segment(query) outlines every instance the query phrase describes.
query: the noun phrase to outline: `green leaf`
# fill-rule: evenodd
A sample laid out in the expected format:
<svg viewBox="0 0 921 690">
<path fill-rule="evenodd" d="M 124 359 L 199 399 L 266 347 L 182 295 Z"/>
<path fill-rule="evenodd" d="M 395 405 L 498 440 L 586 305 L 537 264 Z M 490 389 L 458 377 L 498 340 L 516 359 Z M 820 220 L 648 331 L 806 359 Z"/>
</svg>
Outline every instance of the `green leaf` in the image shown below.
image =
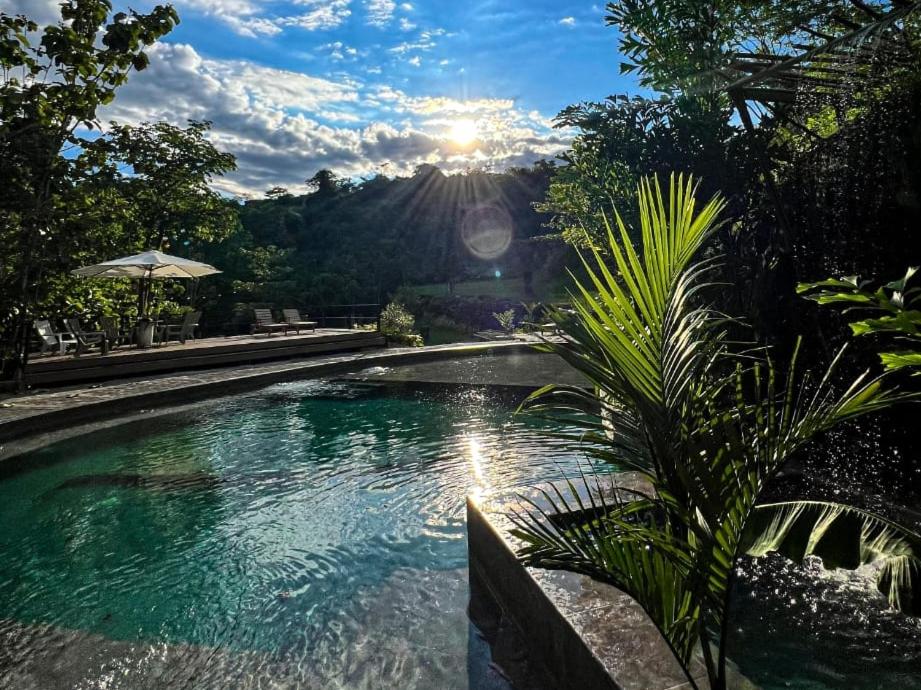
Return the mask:
<svg viewBox="0 0 921 690">
<path fill-rule="evenodd" d="M 921 352 L 888 352 L 879 354 L 882 363 L 887 369 L 894 370 L 910 367 L 921 367 Z"/>
<path fill-rule="evenodd" d="M 878 579 L 878 587 L 895 609 L 913 615 L 921 615 L 921 535 L 879 515 L 840 503 L 820 501 L 788 501 L 757 506 L 747 528 L 746 540 L 748 553 L 756 557 L 775 550 L 799 563 L 810 554 L 821 558 L 825 567 L 854 569 L 864 564 L 880 562 L 882 566 Z"/>
</svg>

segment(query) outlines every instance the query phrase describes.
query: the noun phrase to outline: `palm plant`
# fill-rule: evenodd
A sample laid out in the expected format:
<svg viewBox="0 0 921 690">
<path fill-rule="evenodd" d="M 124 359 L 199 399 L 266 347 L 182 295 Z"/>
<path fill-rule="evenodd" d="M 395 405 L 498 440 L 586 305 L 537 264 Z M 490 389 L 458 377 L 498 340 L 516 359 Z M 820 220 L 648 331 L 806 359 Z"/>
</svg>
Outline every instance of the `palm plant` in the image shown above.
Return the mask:
<svg viewBox="0 0 921 690">
<path fill-rule="evenodd" d="M 836 395 L 831 379 L 841 352 L 820 380 L 798 373 L 795 355 L 782 372 L 763 350 L 735 350 L 726 333 L 731 321 L 702 300 L 717 258 L 698 258 L 717 225 L 724 203 L 718 196 L 698 210 L 693 180 L 672 177 L 666 199 L 657 180 L 644 180 L 637 191 L 642 255 L 635 250 L 620 215 L 607 228 L 611 267 L 596 250 L 591 263 L 583 258 L 588 284 L 574 280 L 573 311 L 552 313 L 564 339 L 540 346 L 557 354 L 585 376 L 592 388 L 549 386 L 534 393 L 523 405 L 529 412 L 578 425 L 578 432 L 567 435 L 598 460 L 641 473 L 649 487 L 641 492 L 605 487 L 597 476 L 549 488 L 527 509 L 514 513 L 515 534 L 525 542 L 518 555 L 527 565 L 576 571 L 616 586 L 631 595 L 653 620 L 696 689 L 696 681 L 687 670 L 697 649 L 702 654 L 712 689 L 726 688 L 728 613 L 736 562 L 744 554 L 780 550 L 798 559 L 813 553 L 845 565 L 881 560 L 885 563 L 879 582 L 894 604 L 907 609 L 921 604 L 917 584 L 921 579 L 921 536 L 865 511 L 836 504 L 798 501 L 758 506 L 759 497 L 790 456 L 817 435 L 846 420 L 882 409 L 907 396 L 885 389 L 880 378 L 864 374 Z M 840 555 L 841 535 L 851 552 Z"/>
</svg>

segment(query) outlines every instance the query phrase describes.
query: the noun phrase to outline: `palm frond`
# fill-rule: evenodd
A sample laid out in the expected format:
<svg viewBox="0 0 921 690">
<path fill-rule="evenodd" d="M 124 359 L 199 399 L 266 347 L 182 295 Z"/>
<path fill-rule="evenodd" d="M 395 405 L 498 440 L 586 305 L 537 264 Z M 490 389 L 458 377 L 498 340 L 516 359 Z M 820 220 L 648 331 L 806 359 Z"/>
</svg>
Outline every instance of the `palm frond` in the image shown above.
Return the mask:
<svg viewBox="0 0 921 690">
<path fill-rule="evenodd" d="M 880 515 L 848 505 L 825 501 L 799 500 L 758 505 L 755 509 L 746 531 L 746 552 L 755 557 L 774 551 L 779 552 L 798 563 L 811 554 L 821 558 L 825 567 L 853 569 L 868 563 L 881 563 L 877 585 L 894 609 L 913 615 L 921 615 L 921 535 Z"/>
</svg>

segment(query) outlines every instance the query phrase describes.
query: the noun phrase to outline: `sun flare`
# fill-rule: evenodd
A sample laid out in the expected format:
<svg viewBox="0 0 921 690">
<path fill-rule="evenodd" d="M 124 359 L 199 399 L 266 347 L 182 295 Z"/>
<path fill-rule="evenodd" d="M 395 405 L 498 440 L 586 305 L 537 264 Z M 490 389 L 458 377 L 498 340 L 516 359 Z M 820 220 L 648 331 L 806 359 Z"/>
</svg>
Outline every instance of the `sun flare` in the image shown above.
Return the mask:
<svg viewBox="0 0 921 690">
<path fill-rule="evenodd" d="M 456 121 L 451 127 L 449 134 L 449 138 L 458 145 L 465 146 L 470 144 L 477 139 L 478 133 L 477 123 L 472 120 L 465 119 Z"/>
</svg>

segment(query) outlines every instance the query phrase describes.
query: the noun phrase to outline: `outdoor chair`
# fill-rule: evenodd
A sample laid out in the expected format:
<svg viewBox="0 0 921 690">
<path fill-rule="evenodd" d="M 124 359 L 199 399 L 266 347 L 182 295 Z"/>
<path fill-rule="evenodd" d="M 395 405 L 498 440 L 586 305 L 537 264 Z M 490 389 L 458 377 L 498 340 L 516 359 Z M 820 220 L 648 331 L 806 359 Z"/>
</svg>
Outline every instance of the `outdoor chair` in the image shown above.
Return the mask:
<svg viewBox="0 0 921 690">
<path fill-rule="evenodd" d="M 185 313 L 182 323 L 178 324 L 169 324 L 165 325 L 160 328 L 159 341 L 160 346 L 171 339 L 169 338 L 176 337 L 182 345 L 189 339 L 195 339 L 195 332 L 198 327 L 202 311 L 189 311 Z"/>
<path fill-rule="evenodd" d="M 113 316 L 104 316 L 100 318 L 100 323 L 107 339 L 110 347 L 117 347 L 123 344 L 130 345 L 132 338 L 132 332 L 121 329 L 120 318 Z"/>
<path fill-rule="evenodd" d="M 307 318 L 302 318 L 298 309 L 282 309 L 285 322 L 299 334 L 300 329 L 315 331 L 317 326 L 317 322 L 305 320 Z"/>
<path fill-rule="evenodd" d="M 255 321 L 251 330 L 252 334 L 261 333 L 267 333 L 269 338 L 273 332 L 281 330 L 286 335 L 291 326 L 287 323 L 275 321 L 270 309 L 254 309 Z"/>
<path fill-rule="evenodd" d="M 74 338 L 76 342 L 76 348 L 75 355 L 79 356 L 86 350 L 92 347 L 98 347 L 104 351 L 108 348 L 108 343 L 105 332 L 84 331 L 80 324 L 79 319 L 75 318 L 65 319 L 65 324 L 69 332 Z"/>
<path fill-rule="evenodd" d="M 40 339 L 41 345 L 41 354 L 45 354 L 50 351 L 56 351 L 61 355 L 66 354 L 67 349 L 71 347 L 77 347 L 77 342 L 69 332 L 56 332 L 51 324 L 49 320 L 35 320 L 34 327 Z"/>
</svg>

